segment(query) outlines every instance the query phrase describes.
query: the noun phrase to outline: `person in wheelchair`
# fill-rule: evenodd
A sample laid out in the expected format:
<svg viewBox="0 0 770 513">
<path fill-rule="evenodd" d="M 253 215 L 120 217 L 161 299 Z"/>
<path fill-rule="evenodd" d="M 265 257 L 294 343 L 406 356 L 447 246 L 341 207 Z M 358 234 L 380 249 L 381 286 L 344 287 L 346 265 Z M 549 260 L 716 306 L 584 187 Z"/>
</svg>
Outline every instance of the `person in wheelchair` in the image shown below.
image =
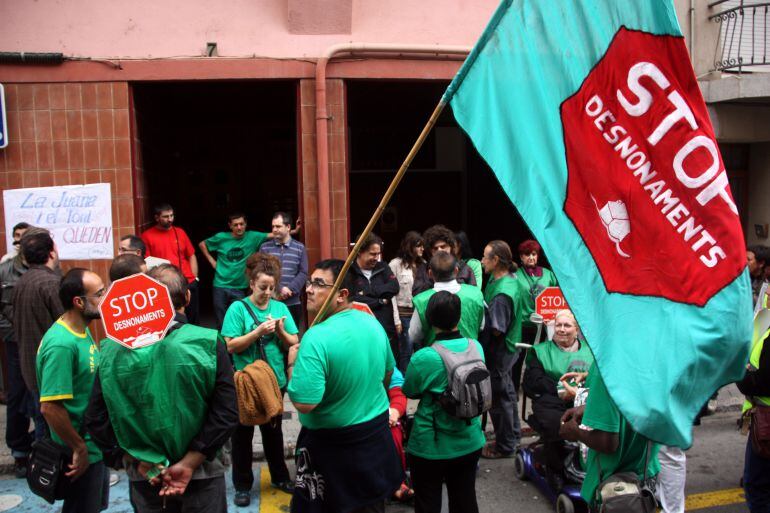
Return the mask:
<svg viewBox="0 0 770 513">
<path fill-rule="evenodd" d="M 594 360 L 589 347 L 578 339 L 578 327 L 574 316 L 570 310 L 561 310 L 556 314 L 553 339 L 536 345 L 528 352 L 523 383 L 524 392 L 532 401 L 532 414 L 527 419 L 528 424 L 540 435 L 540 440 L 543 444 L 546 476 L 553 489 L 558 492 L 563 487 L 565 478 L 565 460 L 569 454 L 564 440 L 559 436 L 560 420 L 564 412 L 573 405 L 578 384 L 583 381 Z"/>
</svg>

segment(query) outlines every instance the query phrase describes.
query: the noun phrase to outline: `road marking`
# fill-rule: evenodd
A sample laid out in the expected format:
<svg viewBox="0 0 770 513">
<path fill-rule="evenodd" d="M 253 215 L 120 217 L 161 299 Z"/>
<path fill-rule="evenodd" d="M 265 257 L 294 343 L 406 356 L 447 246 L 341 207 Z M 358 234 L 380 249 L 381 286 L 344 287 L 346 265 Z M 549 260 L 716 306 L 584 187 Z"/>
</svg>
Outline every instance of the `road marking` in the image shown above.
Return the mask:
<svg viewBox="0 0 770 513">
<path fill-rule="evenodd" d="M 686 497 L 685 508 L 686 511 L 693 511 L 708 508 L 742 503 L 745 502 L 744 491 L 742 488 L 727 489 L 690 495 Z"/>
<path fill-rule="evenodd" d="M 271 486 L 271 480 L 269 471 L 265 465 L 260 465 L 260 504 L 259 513 L 281 513 L 288 512 L 291 498 L 291 495 L 281 491 Z"/>
</svg>

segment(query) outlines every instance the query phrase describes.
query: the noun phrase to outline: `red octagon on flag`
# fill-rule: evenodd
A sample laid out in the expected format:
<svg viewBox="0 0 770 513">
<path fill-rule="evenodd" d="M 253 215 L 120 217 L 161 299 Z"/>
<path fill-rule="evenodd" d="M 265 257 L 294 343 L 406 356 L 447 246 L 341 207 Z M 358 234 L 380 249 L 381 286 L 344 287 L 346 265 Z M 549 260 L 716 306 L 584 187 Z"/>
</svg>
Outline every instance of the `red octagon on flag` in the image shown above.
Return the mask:
<svg viewBox="0 0 770 513">
<path fill-rule="evenodd" d="M 570 308 L 569 307 L 559 287 L 546 287 L 537 297 L 535 303 L 535 312 L 543 317 L 543 322 L 547 323 L 555 320 L 556 315 L 559 311 Z"/>
<path fill-rule="evenodd" d="M 106 333 L 109 338 L 130 349 L 147 346 L 157 342 L 164 337 L 173 320 L 175 312 L 167 286 L 143 274 L 138 274 L 113 282 L 99 305 L 99 309 Z"/>
<path fill-rule="evenodd" d="M 568 172 L 567 194 L 564 209 L 583 239 L 597 265 L 608 292 L 661 297 L 678 302 L 701 306 L 744 271 L 746 257 L 739 216 L 729 186 L 710 121 L 682 37 L 654 35 L 620 28 L 605 54 L 577 91 L 560 106 Z"/>
</svg>

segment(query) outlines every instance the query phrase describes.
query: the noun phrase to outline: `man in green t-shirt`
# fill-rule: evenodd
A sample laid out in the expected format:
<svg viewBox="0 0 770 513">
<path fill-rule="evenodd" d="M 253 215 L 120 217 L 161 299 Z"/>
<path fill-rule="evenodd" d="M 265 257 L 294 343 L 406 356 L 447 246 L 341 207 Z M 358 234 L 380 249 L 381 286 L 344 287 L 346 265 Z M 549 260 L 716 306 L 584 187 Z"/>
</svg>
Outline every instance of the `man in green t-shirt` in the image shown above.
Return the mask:
<svg viewBox="0 0 770 513">
<path fill-rule="evenodd" d="M 387 334 L 375 317 L 351 308 L 350 293 L 352 280 L 348 274 L 333 298 L 326 318 L 306 331 L 301 344 L 291 347 L 288 358 L 289 396 L 299 413 L 302 430 L 298 438 L 296 454 L 297 474 L 291 511 L 351 511 L 384 511 L 384 500 L 400 487 L 403 477 L 401 463 L 390 433 L 389 422 L 389 403 L 386 389 L 395 365 Z M 344 263 L 340 260 L 325 260 L 317 264 L 306 287 L 308 313 L 316 315 L 327 298 Z"/>
<path fill-rule="evenodd" d="M 249 256 L 258 250 L 261 245 L 269 238 L 270 234 L 257 231 L 247 230 L 247 223 L 246 216 L 241 213 L 234 213 L 228 216 L 229 232 L 220 232 L 199 243 L 199 247 L 207 260 L 215 271 L 213 283 L 213 301 L 215 313 L 217 320 L 217 328 L 221 328 L 224 317 L 230 304 L 245 297 L 248 290 L 248 282 L 245 272 L 246 262 Z"/>
<path fill-rule="evenodd" d="M 88 329 L 91 320 L 99 318 L 98 303 L 105 290 L 103 281 L 98 275 L 84 269 L 76 268 L 69 271 L 62 279 L 59 290 L 59 298 L 66 311 L 44 335 L 37 354 L 36 369 L 40 393 L 41 412 L 50 429 L 53 441 L 72 450 L 71 462 L 67 465 L 65 475 L 72 481 L 67 485 L 62 512 L 97 513 L 108 506 L 109 475 L 102 460 L 102 454 L 83 427 L 83 416 L 87 407 L 99 361 L 99 350 L 95 344 Z"/>
<path fill-rule="evenodd" d="M 622 415 L 609 394 L 607 389 L 595 363 L 589 372 L 586 384 L 589 390 L 587 402 L 584 406 L 567 410 L 563 416 L 560 434 L 565 440 L 578 441 L 587 445 L 589 449 L 586 465 L 586 473 L 580 494 L 590 504 L 596 504 L 599 485 L 613 474 L 623 472 L 635 472 L 641 480 L 645 475 L 644 461 L 648 460 L 646 476 L 648 480 L 653 480 L 660 470 L 657 454 L 659 446 L 636 432 Z M 582 429 L 580 423 L 591 430 Z"/>
</svg>

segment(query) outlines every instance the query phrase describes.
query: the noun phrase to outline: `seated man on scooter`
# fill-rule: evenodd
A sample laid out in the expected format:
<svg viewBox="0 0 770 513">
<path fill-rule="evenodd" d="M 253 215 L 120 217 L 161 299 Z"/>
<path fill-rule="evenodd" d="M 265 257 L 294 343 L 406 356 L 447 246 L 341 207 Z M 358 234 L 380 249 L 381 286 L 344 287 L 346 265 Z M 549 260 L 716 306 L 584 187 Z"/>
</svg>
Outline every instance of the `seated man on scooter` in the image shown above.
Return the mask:
<svg viewBox="0 0 770 513">
<path fill-rule="evenodd" d="M 562 310 L 556 313 L 553 340 L 535 345 L 528 353 L 523 382 L 524 393 L 532 400 L 533 414 L 526 421 L 540 434 L 544 447 L 546 474 L 549 483 L 557 493 L 564 486 L 564 460 L 566 456 L 563 439 L 559 436 L 560 420 L 564 412 L 574 404 L 577 383 L 584 379 L 594 360 L 589 347 L 578 339 L 578 327 L 574 316 L 570 310 Z"/>
</svg>

